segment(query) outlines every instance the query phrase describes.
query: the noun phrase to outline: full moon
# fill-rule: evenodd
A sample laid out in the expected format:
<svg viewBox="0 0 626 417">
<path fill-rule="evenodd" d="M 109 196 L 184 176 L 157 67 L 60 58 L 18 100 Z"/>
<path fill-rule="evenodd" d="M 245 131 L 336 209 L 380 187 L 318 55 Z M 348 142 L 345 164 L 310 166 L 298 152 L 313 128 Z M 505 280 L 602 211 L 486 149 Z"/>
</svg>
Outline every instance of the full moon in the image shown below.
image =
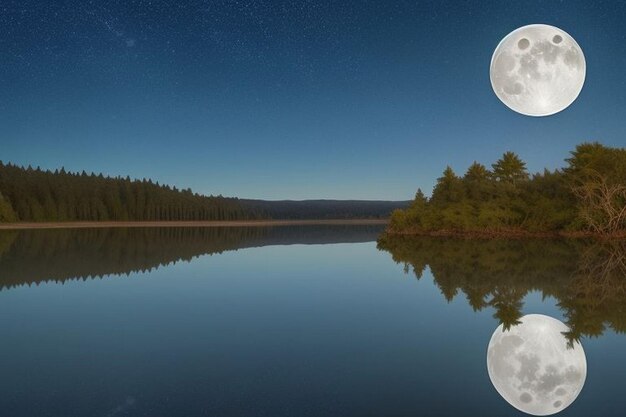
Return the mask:
<svg viewBox="0 0 626 417">
<path fill-rule="evenodd" d="M 498 393 L 512 406 L 523 412 L 534 415 L 550 415 L 564 410 L 577 398 L 583 387 L 586 378 L 587 368 L 586 357 L 582 346 L 577 342 L 571 347 L 562 333 L 570 329 L 559 320 L 539 314 L 531 314 L 520 318 L 521 324 L 512 327 L 506 332 L 500 324 L 493 334 L 488 346 L 487 357 L 487 366 L 490 379 Z"/>
<path fill-rule="evenodd" d="M 533 24 L 516 29 L 505 37 L 496 48 L 491 60 L 490 71 L 491 84 L 496 95 L 506 106 L 519 113 L 530 116 L 548 116 L 564 110 L 577 98 L 583 86 L 586 73 L 586 63 L 582 50 L 576 41 L 566 32 L 553 26 L 542 24 Z"/>
</svg>

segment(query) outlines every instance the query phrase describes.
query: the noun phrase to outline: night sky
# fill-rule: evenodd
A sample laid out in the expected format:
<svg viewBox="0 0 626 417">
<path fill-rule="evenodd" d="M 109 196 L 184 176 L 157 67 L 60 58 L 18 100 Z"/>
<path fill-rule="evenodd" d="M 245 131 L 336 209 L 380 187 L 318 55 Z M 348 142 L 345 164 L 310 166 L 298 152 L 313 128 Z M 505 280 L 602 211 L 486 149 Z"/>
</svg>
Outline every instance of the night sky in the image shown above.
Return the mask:
<svg viewBox="0 0 626 417">
<path fill-rule="evenodd" d="M 532 171 L 561 167 L 569 151 L 581 141 L 597 140 L 612 146 L 626 146 L 626 4 L 616 1 L 517 2 L 407 1 L 103 1 L 0 0 L 0 160 L 26 165 L 147 178 L 208 194 L 271 199 L 339 198 L 410 199 L 418 186 L 428 193 L 448 163 L 461 175 L 473 160 L 490 164 L 508 149 L 518 152 Z M 533 118 L 513 113 L 496 98 L 489 82 L 489 62 L 497 43 L 512 30 L 530 23 L 550 23 L 570 33 L 582 47 L 587 63 L 587 79 L 581 94 L 571 107 L 553 117 Z"/>
</svg>

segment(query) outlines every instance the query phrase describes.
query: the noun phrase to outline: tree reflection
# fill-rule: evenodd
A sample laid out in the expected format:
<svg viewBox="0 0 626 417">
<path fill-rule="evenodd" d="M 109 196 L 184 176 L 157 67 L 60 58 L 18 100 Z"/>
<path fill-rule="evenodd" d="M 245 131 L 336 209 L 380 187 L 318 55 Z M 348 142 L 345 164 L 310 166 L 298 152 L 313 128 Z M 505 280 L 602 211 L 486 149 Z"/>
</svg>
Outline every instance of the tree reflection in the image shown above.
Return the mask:
<svg viewBox="0 0 626 417">
<path fill-rule="evenodd" d="M 114 275 L 127 275 L 134 272 L 145 272 L 180 261 L 188 261 L 198 256 L 251 247 L 281 244 L 305 244 L 374 241 L 383 229 L 384 225 L 320 225 L 314 226 L 249 227 L 173 228 L 112 228 L 0 231 L 0 289 L 51 281 L 63 283 L 67 280 L 95 278 Z"/>
<path fill-rule="evenodd" d="M 540 291 L 544 297 L 555 297 L 571 331 L 566 335 L 571 342 L 583 336 L 600 336 L 608 327 L 617 332 L 626 333 L 626 242 L 617 240 L 603 241 L 564 239 L 524 239 L 510 240 L 498 239 L 482 240 L 424 237 L 383 236 L 378 240 L 378 248 L 389 252 L 396 263 L 403 263 L 407 272 L 412 270 L 420 280 L 427 265 L 443 296 L 449 301 L 458 294 L 464 294 L 470 306 L 477 312 L 491 306 L 495 311 L 494 316 L 507 328 L 518 323 L 522 313 L 524 298 L 530 291 Z"/>
</svg>

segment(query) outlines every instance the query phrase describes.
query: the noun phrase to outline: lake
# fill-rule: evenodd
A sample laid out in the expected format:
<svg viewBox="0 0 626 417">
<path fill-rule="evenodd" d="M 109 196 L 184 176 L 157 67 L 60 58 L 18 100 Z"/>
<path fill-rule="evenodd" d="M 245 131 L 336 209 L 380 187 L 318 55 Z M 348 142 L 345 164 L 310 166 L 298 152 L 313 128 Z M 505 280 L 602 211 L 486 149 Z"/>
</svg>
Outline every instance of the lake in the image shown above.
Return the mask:
<svg viewBox="0 0 626 417">
<path fill-rule="evenodd" d="M 626 373 L 626 243 L 558 240 L 467 240 L 424 238 L 390 238 L 377 241 L 383 226 L 287 226 L 283 227 L 108 229 L 0 231 L 0 391 L 0 409 L 5 416 L 120 416 L 523 416 L 502 398 L 491 383 L 486 366 L 487 345 L 497 325 L 514 326 L 524 314 L 541 313 L 558 319 L 570 326 L 569 339 L 584 346 L 588 367 L 587 379 L 578 399 L 559 416 L 623 416 L 626 405 L 622 382 Z"/>
</svg>

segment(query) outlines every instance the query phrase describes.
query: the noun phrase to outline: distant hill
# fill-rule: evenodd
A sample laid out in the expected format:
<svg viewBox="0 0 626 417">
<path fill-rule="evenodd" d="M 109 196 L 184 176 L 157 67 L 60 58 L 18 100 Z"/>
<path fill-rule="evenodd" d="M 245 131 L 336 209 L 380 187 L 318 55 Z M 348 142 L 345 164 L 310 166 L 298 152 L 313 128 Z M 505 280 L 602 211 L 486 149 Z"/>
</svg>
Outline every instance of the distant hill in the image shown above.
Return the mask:
<svg viewBox="0 0 626 417">
<path fill-rule="evenodd" d="M 303 200 L 299 201 L 289 200 L 270 201 L 266 200 L 240 199 L 240 204 L 251 211 L 273 219 L 342 219 L 365 218 L 388 218 L 395 209 L 404 209 L 410 206 L 411 201 L 387 201 L 365 200 Z"/>
</svg>

